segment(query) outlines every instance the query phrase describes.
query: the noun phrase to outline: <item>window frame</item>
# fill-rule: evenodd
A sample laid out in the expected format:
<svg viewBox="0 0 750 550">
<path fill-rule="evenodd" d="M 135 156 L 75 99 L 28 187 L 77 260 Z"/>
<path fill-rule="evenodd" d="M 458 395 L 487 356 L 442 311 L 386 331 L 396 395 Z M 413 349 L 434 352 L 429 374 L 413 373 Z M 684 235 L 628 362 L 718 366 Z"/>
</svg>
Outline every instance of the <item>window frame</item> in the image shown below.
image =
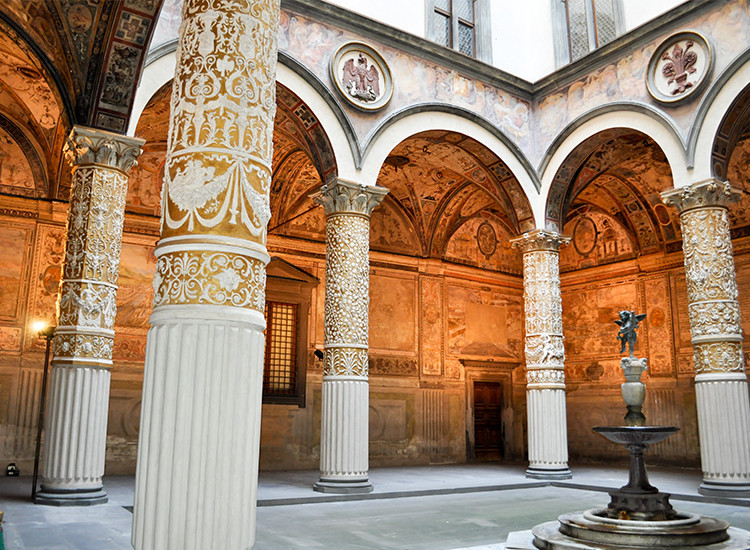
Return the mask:
<svg viewBox="0 0 750 550">
<path fill-rule="evenodd" d="M 491 51 L 492 47 L 490 33 L 490 0 L 472 0 L 473 22 L 467 21 L 453 14 L 453 0 L 449 0 L 450 9 L 448 13 L 437 5 L 437 0 L 426 0 L 426 34 L 428 39 L 442 46 L 486 63 L 491 63 Z M 473 55 L 468 55 L 459 51 L 457 47 L 459 24 L 463 24 L 471 27 L 473 31 Z M 447 46 L 435 40 L 436 27 L 434 13 L 449 17 L 451 31 L 449 39 L 451 43 Z"/>
<path fill-rule="evenodd" d="M 597 20 L 596 15 L 596 0 L 584 0 L 587 29 L 588 52 L 577 59 L 573 60 L 572 41 L 569 18 L 568 0 L 551 0 L 552 4 L 554 46 L 556 66 L 559 67 L 577 61 L 606 44 L 599 44 Z M 615 39 L 624 33 L 624 16 L 622 0 L 611 0 L 615 27 Z"/>
<path fill-rule="evenodd" d="M 279 394 L 262 392 L 262 404 L 296 405 L 301 408 L 306 408 L 306 392 L 308 359 L 312 350 L 308 350 L 310 341 L 309 326 L 309 321 L 312 302 L 312 292 L 319 282 L 317 278 L 278 257 L 272 257 L 267 267 L 266 301 L 297 305 L 296 358 L 296 394 Z M 266 358 L 264 353 L 262 386 L 265 387 Z M 268 345 L 264 340 L 264 351 Z"/>
</svg>

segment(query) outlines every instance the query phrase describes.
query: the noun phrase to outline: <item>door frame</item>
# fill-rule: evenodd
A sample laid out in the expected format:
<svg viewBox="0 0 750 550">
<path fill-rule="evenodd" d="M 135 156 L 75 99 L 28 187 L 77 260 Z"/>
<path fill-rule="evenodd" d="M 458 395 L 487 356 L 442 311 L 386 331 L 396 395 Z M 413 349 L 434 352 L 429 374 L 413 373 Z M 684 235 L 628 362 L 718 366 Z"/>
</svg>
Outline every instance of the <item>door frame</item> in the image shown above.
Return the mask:
<svg viewBox="0 0 750 550">
<path fill-rule="evenodd" d="M 502 394 L 501 428 L 504 435 L 502 445 L 503 460 L 510 460 L 516 457 L 517 453 L 514 434 L 514 412 L 512 380 L 512 370 L 522 363 L 515 361 L 484 361 L 462 360 L 465 368 L 466 394 L 466 434 L 467 460 L 476 460 L 475 439 L 474 390 L 474 382 L 493 382 L 501 384 Z"/>
</svg>

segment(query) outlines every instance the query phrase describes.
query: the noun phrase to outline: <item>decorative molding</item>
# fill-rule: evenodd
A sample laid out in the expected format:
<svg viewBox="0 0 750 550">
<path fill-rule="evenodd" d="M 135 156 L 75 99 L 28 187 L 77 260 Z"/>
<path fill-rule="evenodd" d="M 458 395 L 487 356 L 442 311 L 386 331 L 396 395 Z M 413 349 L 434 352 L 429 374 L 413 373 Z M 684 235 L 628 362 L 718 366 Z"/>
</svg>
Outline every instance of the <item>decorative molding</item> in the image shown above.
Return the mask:
<svg viewBox="0 0 750 550">
<path fill-rule="evenodd" d="M 729 182 L 723 182 L 715 178 L 711 178 L 688 186 L 666 191 L 661 194 L 662 200 L 665 204 L 676 207 L 681 215 L 693 209 L 713 207 L 721 207 L 728 208 L 730 204 L 739 200 L 742 191 L 731 186 Z"/>
<path fill-rule="evenodd" d="M 125 136 L 111 132 L 79 126 L 75 126 L 68 137 L 64 155 L 73 166 L 98 165 L 105 166 L 119 170 L 127 174 L 131 168 L 137 165 L 137 159 L 140 155 L 145 140 Z"/>
<path fill-rule="evenodd" d="M 393 95 L 393 83 L 390 68 L 384 59 L 375 49 L 368 45 L 360 42 L 348 42 L 339 47 L 331 58 L 329 69 L 331 80 L 340 94 L 350 105 L 367 112 L 373 112 L 381 109 L 387 105 Z"/>
<path fill-rule="evenodd" d="M 518 248 L 525 254 L 537 251 L 547 251 L 558 252 L 560 247 L 570 244 L 571 238 L 549 230 L 536 229 L 525 233 L 519 237 L 513 239 L 510 241 L 512 248 Z"/>
<path fill-rule="evenodd" d="M 323 186 L 320 191 L 310 196 L 316 204 L 324 206 L 326 216 L 331 216 L 335 214 L 357 214 L 369 217 L 373 209 L 379 205 L 385 197 L 389 190 L 383 187 L 362 185 L 338 178 Z"/>
<path fill-rule="evenodd" d="M 660 44 L 654 52 L 649 62 L 646 80 L 648 92 L 655 100 L 665 104 L 674 104 L 696 96 L 698 91 L 704 88 L 710 79 L 710 75 L 713 69 L 713 52 L 707 40 L 699 33 L 692 31 L 685 31 L 670 36 Z"/>
</svg>

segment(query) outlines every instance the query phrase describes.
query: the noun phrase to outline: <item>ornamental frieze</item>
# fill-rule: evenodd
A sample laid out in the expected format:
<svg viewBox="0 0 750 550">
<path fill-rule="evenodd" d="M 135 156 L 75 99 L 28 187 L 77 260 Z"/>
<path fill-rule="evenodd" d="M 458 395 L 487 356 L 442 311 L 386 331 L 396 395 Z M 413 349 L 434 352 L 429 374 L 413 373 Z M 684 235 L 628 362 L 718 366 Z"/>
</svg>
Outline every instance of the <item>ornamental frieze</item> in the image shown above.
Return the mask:
<svg viewBox="0 0 750 550">
<path fill-rule="evenodd" d="M 718 372 L 744 372 L 744 358 L 741 341 L 725 341 L 723 342 L 718 342 L 694 344 L 694 358 L 695 372 L 699 374 L 703 373 Z"/>
<path fill-rule="evenodd" d="M 210 305 L 240 307 L 246 307 L 263 313 L 265 304 L 265 294 L 266 274 L 264 262 L 254 258 L 227 252 L 189 250 L 185 251 L 161 253 L 157 258 L 156 271 L 153 282 L 154 292 L 154 307 L 169 305 Z"/>
<path fill-rule="evenodd" d="M 367 349 L 357 348 L 335 347 L 325 349 L 324 367 L 323 374 L 326 376 L 354 376 L 367 377 L 368 373 L 368 353 Z"/>
<path fill-rule="evenodd" d="M 113 336 L 109 336 L 85 333 L 80 332 L 72 334 L 68 333 L 61 333 L 59 327 L 55 334 L 54 343 L 54 357 L 55 363 L 65 359 L 71 360 L 80 359 L 87 359 L 107 363 L 111 362 L 114 339 Z"/>
</svg>

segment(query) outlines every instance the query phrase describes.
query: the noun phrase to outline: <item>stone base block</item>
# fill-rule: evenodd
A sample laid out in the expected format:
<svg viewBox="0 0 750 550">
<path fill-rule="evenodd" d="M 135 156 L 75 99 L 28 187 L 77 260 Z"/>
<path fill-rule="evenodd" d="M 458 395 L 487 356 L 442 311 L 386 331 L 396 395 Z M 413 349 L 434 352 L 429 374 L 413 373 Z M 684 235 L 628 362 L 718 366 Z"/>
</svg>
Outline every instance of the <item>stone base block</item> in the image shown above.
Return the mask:
<svg viewBox="0 0 750 550">
<path fill-rule="evenodd" d="M 55 506 L 87 506 L 108 503 L 108 498 L 102 486 L 95 489 L 73 490 L 55 490 L 45 489 L 42 485 L 42 490 L 37 493 L 34 499 L 35 504 Z"/>
<path fill-rule="evenodd" d="M 315 491 L 324 493 L 343 494 L 363 494 L 372 492 L 374 488 L 369 479 L 359 480 L 333 480 L 321 479 L 312 487 Z"/>
<path fill-rule="evenodd" d="M 736 498 L 746 498 L 750 497 L 750 484 L 728 484 L 716 483 L 708 481 L 704 481 L 699 487 L 699 493 L 706 496 L 714 496 Z"/>
<path fill-rule="evenodd" d="M 664 521 L 672 519 L 677 515 L 669 501 L 669 494 L 660 492 L 652 493 L 628 493 L 624 491 L 612 491 L 610 493 L 611 500 L 606 511 L 607 516 L 613 519 L 647 521 Z"/>
<path fill-rule="evenodd" d="M 525 476 L 532 479 L 549 480 L 570 479 L 574 476 L 569 468 L 559 469 L 536 469 L 531 467 L 526 470 Z"/>
</svg>

